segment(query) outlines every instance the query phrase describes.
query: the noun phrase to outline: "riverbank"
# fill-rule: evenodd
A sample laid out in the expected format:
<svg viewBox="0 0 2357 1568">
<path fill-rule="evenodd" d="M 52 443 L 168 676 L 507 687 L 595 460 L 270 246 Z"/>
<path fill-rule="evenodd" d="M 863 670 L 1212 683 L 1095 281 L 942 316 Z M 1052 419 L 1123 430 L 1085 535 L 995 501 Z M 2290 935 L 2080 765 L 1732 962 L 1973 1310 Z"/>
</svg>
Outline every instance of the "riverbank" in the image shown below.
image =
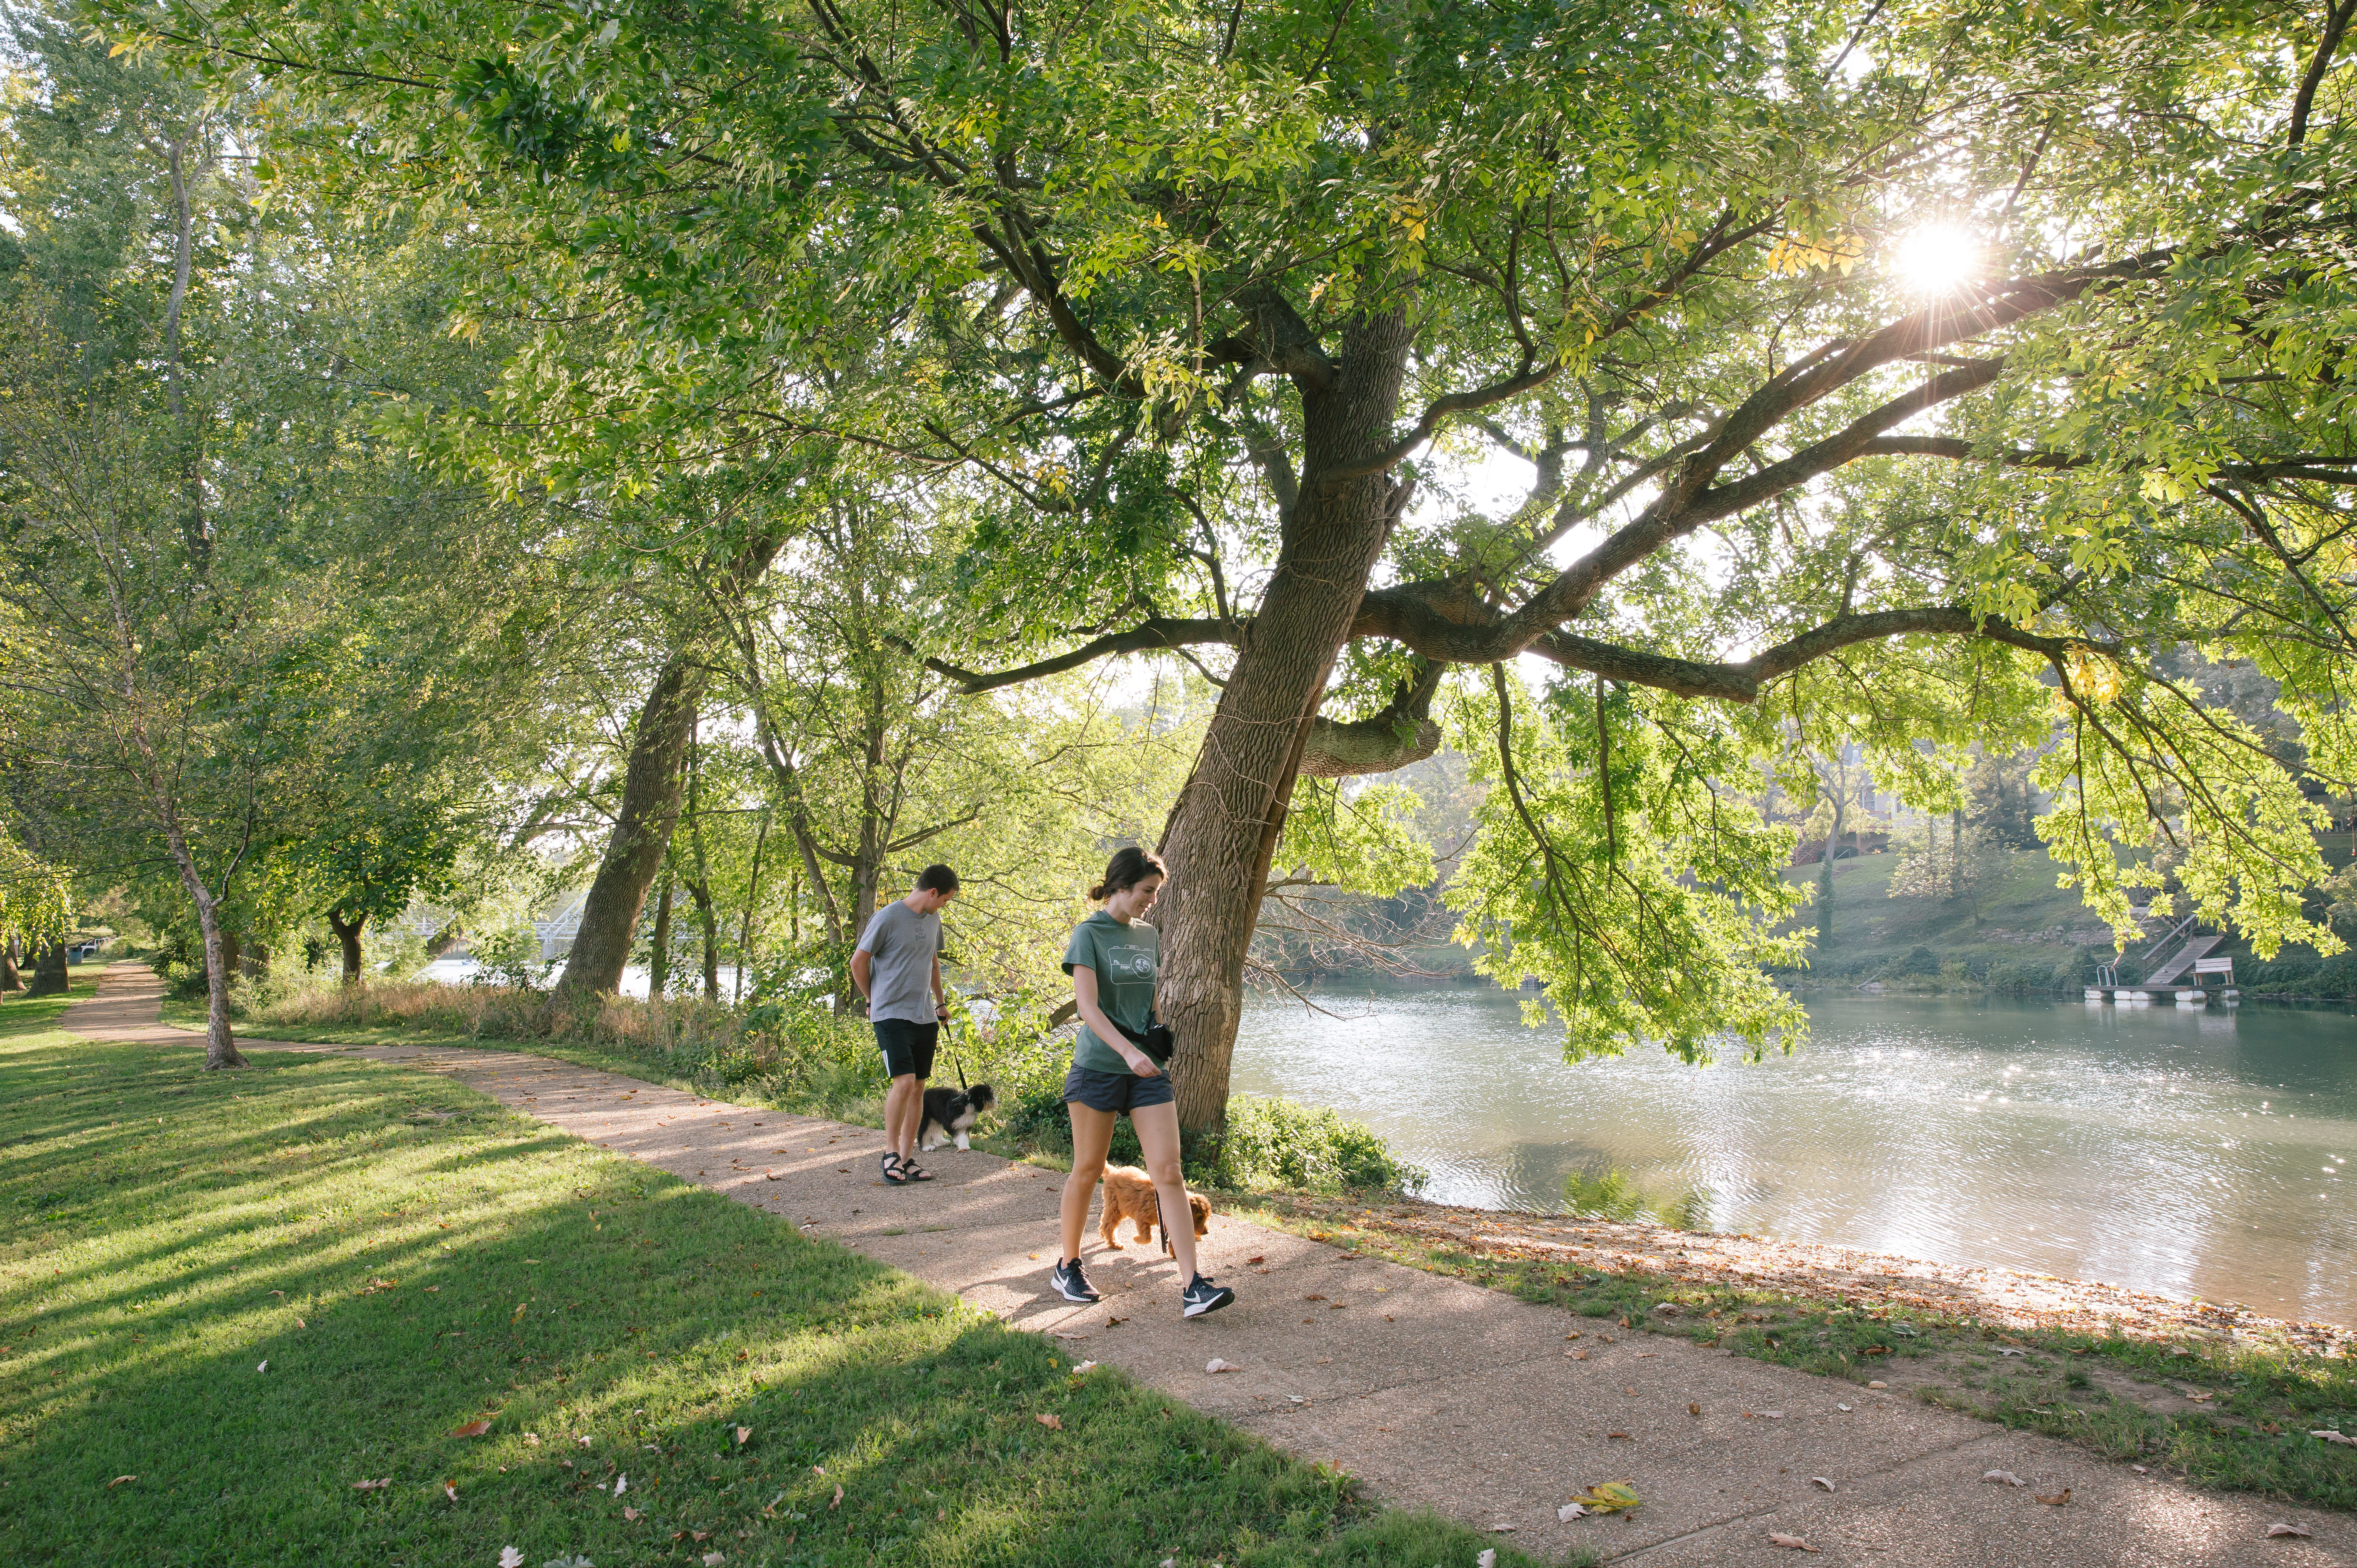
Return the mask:
<svg viewBox="0 0 2357 1568">
<path fill-rule="evenodd" d="M 2357 1327 L 2272 1318 L 2236 1305 L 2179 1300 L 2097 1282 L 1953 1265 L 1839 1247 L 1684 1231 L 1657 1224 L 1304 1194 L 1253 1194 L 1235 1210 L 1257 1222 L 1340 1248 L 1511 1294 L 1588 1324 L 1566 1337 L 1612 1343 L 1609 1326 L 1675 1338 L 2062 1440 L 2104 1456 L 2179 1475 L 2198 1484 L 2357 1509 L 2357 1453 L 2315 1434 L 2357 1431 Z"/>
<path fill-rule="evenodd" d="M 939 1183 L 895 1193 L 874 1179 L 872 1132 L 728 1104 L 502 1050 L 370 1047 L 355 1053 L 475 1085 L 512 1109 L 855 1250 L 959 1293 L 968 1303 L 1266 1439 L 1300 1458 L 1347 1470 L 1389 1501 L 1429 1508 L 1492 1532 L 1498 1553 L 1683 1568 L 1786 1561 L 1772 1534 L 1792 1534 L 1837 1560 L 1935 1568 L 2012 1568 L 2032 1560 L 2081 1565 L 2241 1564 L 2254 1549 L 2304 1566 L 2348 1561 L 2357 1543 L 2346 1517 L 2296 1505 L 2357 1478 L 2357 1452 L 2330 1448 L 2317 1473 L 2243 1471 L 2264 1497 L 2201 1493 L 2161 1463 L 2107 1463 L 2101 1451 L 1993 1427 L 1906 1392 L 1768 1364 L 1689 1336 L 1632 1334 L 1431 1269 L 1400 1267 L 1347 1240 L 1322 1243 L 1259 1223 L 1223 1197 L 1205 1244 L 1206 1269 L 1239 1284 L 1239 1304 L 1204 1323 L 1184 1324 L 1168 1308 L 1167 1267 L 1149 1251 L 1087 1250 L 1104 1305 L 1076 1309 L 1044 1294 L 1039 1249 L 1058 1202 L 1053 1174 L 976 1154 L 938 1155 Z M 1577 1516 L 1573 1496 L 1607 1479 L 1630 1483 L 1642 1504 L 1605 1518 Z M 103 1027 L 168 1037 L 149 1004 L 114 1009 Z M 2022 1490 L 1994 1490 L 1981 1479 L 1994 1466 L 2023 1477 Z M 2276 1522 L 2294 1524 L 2314 1539 L 2267 1539 Z M 1445 1552 L 1424 1562 L 1470 1563 Z"/>
</svg>

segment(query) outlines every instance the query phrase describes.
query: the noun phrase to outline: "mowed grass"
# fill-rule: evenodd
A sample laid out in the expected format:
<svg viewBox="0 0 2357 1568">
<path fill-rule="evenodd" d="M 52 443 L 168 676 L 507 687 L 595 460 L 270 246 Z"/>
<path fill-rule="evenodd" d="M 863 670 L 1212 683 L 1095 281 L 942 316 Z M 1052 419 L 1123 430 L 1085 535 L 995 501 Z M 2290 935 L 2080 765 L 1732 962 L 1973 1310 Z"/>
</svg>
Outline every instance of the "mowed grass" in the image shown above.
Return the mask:
<svg viewBox="0 0 2357 1568">
<path fill-rule="evenodd" d="M 0 1561 L 14 1564 L 492 1564 L 512 1545 L 524 1563 L 940 1564 L 1471 1564 L 1490 1540 L 1432 1518 L 1378 1510 L 1342 1476 L 1304 1465 L 1103 1369 L 1078 1376 L 1053 1347 L 839 1246 L 548 1129 L 458 1085 L 387 1065 L 257 1050 L 250 1071 L 205 1074 L 191 1050 L 83 1043 L 54 1029 L 57 1004 L 7 1002 L 0 1017 Z"/>
</svg>

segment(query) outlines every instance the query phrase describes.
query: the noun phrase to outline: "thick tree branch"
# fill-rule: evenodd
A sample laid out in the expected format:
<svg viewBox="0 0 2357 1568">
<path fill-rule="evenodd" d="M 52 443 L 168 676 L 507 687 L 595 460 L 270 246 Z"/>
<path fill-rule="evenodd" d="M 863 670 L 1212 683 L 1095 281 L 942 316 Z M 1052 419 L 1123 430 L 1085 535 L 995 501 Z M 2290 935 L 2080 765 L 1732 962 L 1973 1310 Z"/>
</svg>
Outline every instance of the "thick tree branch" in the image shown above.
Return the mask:
<svg viewBox="0 0 2357 1568">
<path fill-rule="evenodd" d="M 1314 718 L 1299 771 L 1308 777 L 1329 778 L 1389 772 L 1432 756 L 1442 741 L 1440 726 L 1430 718 L 1430 709 L 1448 667 L 1421 660 L 1416 675 L 1399 683 L 1390 703 L 1377 714 L 1352 723 Z"/>
</svg>

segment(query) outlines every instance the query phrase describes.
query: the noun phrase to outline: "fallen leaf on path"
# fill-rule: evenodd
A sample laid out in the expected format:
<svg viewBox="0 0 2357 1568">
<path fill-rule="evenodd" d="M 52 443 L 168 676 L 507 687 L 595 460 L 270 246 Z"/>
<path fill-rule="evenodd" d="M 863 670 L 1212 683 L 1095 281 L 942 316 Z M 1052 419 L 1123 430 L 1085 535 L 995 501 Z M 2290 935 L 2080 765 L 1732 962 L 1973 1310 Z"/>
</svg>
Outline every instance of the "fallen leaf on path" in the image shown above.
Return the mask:
<svg viewBox="0 0 2357 1568">
<path fill-rule="evenodd" d="M 2026 1482 L 2017 1475 L 2009 1470 L 2002 1469 L 1992 1469 L 1986 1472 L 1981 1479 L 1985 1482 L 2004 1484 L 2018 1487 L 2027 1486 Z"/>
<path fill-rule="evenodd" d="M 612 1495 L 618 1498 L 626 1492 L 628 1487 L 627 1475 L 625 1474 L 617 1477 L 612 1488 Z"/>
<path fill-rule="evenodd" d="M 1819 1550 L 1808 1544 L 1803 1538 L 1775 1532 L 1771 1532 L 1767 1536 L 1771 1544 L 1782 1548 L 1796 1550 L 1807 1552 L 1814 1552 Z"/>
<path fill-rule="evenodd" d="M 1568 1522 L 1575 1519 L 1587 1516 L 1587 1509 L 1579 1503 L 1572 1502 L 1561 1506 L 1557 1511 L 1558 1522 Z"/>
<path fill-rule="evenodd" d="M 2330 1443 L 2357 1448 L 2357 1438 L 2346 1434 L 2337 1430 L 2311 1430 L 2309 1435 Z"/>
<path fill-rule="evenodd" d="M 1828 1478 L 1822 1477 L 1813 1477 L 1809 1478 L 1812 1483 L 1821 1487 L 1828 1493 L 1833 1493 L 1835 1489 L 1834 1483 Z"/>
<path fill-rule="evenodd" d="M 467 1423 L 452 1430 L 446 1435 L 456 1438 L 469 1438 L 482 1435 L 489 1431 L 492 1423 L 488 1418 Z"/>
<path fill-rule="evenodd" d="M 1206 1365 L 1206 1374 L 1215 1374 L 1236 1371 L 1242 1369 L 1239 1366 L 1219 1358 L 1213 1358 Z"/>
<path fill-rule="evenodd" d="M 112 1489 L 116 1487 L 137 1480 L 137 1475 L 123 1475 L 114 1478 L 107 1484 L 107 1489 Z"/>
<path fill-rule="evenodd" d="M 388 1477 L 378 1479 L 364 1479 L 352 1483 L 351 1489 L 363 1492 L 388 1488 L 392 1484 L 392 1480 Z"/>
<path fill-rule="evenodd" d="M 1079 1362 L 1071 1370 L 1073 1377 L 1082 1376 L 1095 1369 L 1097 1363 L 1092 1360 Z"/>
<path fill-rule="evenodd" d="M 705 1568 L 716 1568 L 726 1561 L 724 1553 L 717 1550 L 705 1553 L 701 1560 Z"/>
<path fill-rule="evenodd" d="M 1109 1316 L 1106 1322 L 1106 1326 L 1118 1326 L 1128 1320 L 1118 1316 Z"/>
<path fill-rule="evenodd" d="M 1888 1389 L 1888 1384 L 1881 1381 L 1869 1381 L 1866 1386 L 1870 1390 L 1884 1390 Z"/>
<path fill-rule="evenodd" d="M 2312 1538 L 2312 1532 L 2303 1528 L 2286 1523 L 2278 1522 L 2270 1525 L 2266 1532 L 2267 1538 Z"/>
<path fill-rule="evenodd" d="M 623 1510 L 623 1516 L 627 1521 L 634 1522 L 644 1516 L 641 1511 L 627 1505 Z"/>
<path fill-rule="evenodd" d="M 1307 1301 L 1322 1301 L 1329 1299 L 1322 1294 L 1309 1294 L 1301 1298 Z"/>
<path fill-rule="evenodd" d="M 1765 1411 L 1761 1412 L 1745 1412 L 1745 1415 L 1749 1418 L 1777 1420 L 1783 1419 L 1783 1412 L 1780 1411 Z"/>
<path fill-rule="evenodd" d="M 2039 1495 L 2036 1499 L 2042 1504 L 2058 1507 L 2065 1506 L 2071 1501 L 2072 1488 L 2066 1487 L 2057 1494 Z"/>
<path fill-rule="evenodd" d="M 523 1557 L 520 1550 L 512 1545 L 504 1546 L 499 1557 L 499 1568 L 522 1568 Z"/>
<path fill-rule="evenodd" d="M 1265 1262 L 1265 1255 L 1255 1255 L 1247 1260 L 1248 1265 L 1258 1265 Z"/>
<path fill-rule="evenodd" d="M 2186 1391 L 2184 1397 L 2190 1401 L 2197 1402 L 2208 1402 L 2215 1397 L 2214 1392 L 2207 1391 L 2201 1392 Z"/>
<path fill-rule="evenodd" d="M 2000 1348 L 1997 1352 L 2002 1357 L 2017 1357 L 2025 1356 L 2029 1353 L 2024 1349 L 2009 1348 Z"/>
<path fill-rule="evenodd" d="M 265 1359 L 257 1366 L 257 1373 L 265 1373 L 269 1362 Z"/>
<path fill-rule="evenodd" d="M 1840 1412 L 1851 1412 L 1853 1408 L 1849 1403 L 1837 1403 L 1835 1409 Z"/>
<path fill-rule="evenodd" d="M 1614 1481 L 1596 1485 L 1589 1492 L 1574 1500 L 1589 1512 L 1601 1514 L 1625 1510 L 1640 1506 L 1641 1499 L 1627 1481 Z"/>
<path fill-rule="evenodd" d="M 1495 1549 L 1485 1549 L 1476 1558 L 1476 1568 L 1495 1568 L 1497 1554 Z"/>
<path fill-rule="evenodd" d="M 1702 1415 L 1702 1410 L 1698 1402 L 1690 1402 L 1687 1408 L 1690 1416 L 1698 1416 Z"/>
<path fill-rule="evenodd" d="M 536 1433 L 527 1432 L 522 1434 L 528 1446 L 540 1446 L 542 1440 Z"/>
<path fill-rule="evenodd" d="M 1052 1413 L 1042 1412 L 1034 1417 L 1038 1423 L 1052 1430 L 1062 1430 L 1062 1425 L 1060 1417 Z"/>
<path fill-rule="evenodd" d="M 843 1487 L 838 1483 L 834 1489 L 834 1496 L 828 1506 L 829 1512 L 838 1509 L 843 1499 Z"/>
<path fill-rule="evenodd" d="M 1607 1434 L 1608 1440 L 1625 1440 L 1633 1441 L 1631 1434 L 1626 1432 L 1613 1431 Z"/>
<path fill-rule="evenodd" d="M 442 1484 L 447 1498 L 455 1503 L 457 1497 L 457 1490 L 454 1481 L 447 1479 Z"/>
<path fill-rule="evenodd" d="M 589 1434 L 585 1434 L 577 1435 L 577 1443 L 586 1449 L 592 1446 L 592 1439 Z"/>
<path fill-rule="evenodd" d="M 2145 1475 L 2149 1473 L 2148 1467 L 2141 1465 L 2134 1465 L 2129 1466 L 2135 1474 Z"/>
<path fill-rule="evenodd" d="M 747 1444 L 753 1434 L 753 1429 L 748 1426 L 739 1425 L 735 1428 L 735 1438 L 736 1445 L 742 1446 Z"/>
</svg>

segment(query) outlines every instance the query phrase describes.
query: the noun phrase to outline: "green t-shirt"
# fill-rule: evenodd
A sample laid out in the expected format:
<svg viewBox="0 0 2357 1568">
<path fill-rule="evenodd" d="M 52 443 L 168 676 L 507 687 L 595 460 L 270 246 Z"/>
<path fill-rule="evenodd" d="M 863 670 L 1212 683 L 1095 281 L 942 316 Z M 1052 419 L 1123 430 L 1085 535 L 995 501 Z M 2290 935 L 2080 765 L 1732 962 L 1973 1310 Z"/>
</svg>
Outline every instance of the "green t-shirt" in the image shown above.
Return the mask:
<svg viewBox="0 0 2357 1568">
<path fill-rule="evenodd" d="M 1124 924 L 1100 910 L 1076 928 L 1062 957 L 1062 967 L 1069 975 L 1076 967 L 1089 967 L 1096 975 L 1098 1005 L 1109 1019 L 1134 1039 L 1144 1033 L 1151 1021 L 1159 954 L 1158 932 L 1141 921 Z M 1076 1066 L 1097 1071 L 1131 1073 L 1130 1064 L 1083 1024 L 1078 1036 L 1073 1059 Z"/>
</svg>

